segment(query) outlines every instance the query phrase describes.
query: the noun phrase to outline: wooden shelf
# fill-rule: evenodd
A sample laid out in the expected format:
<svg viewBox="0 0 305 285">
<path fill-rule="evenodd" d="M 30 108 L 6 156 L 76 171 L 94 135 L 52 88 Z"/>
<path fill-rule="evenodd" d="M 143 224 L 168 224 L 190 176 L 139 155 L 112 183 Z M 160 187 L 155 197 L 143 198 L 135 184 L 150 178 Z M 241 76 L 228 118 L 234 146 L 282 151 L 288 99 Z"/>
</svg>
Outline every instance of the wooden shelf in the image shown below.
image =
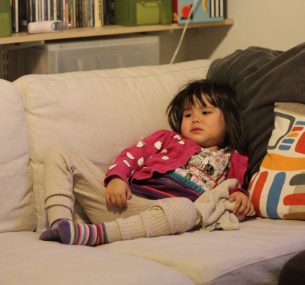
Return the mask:
<svg viewBox="0 0 305 285">
<path fill-rule="evenodd" d="M 115 25 L 105 26 L 98 28 L 85 28 L 67 29 L 60 32 L 49 33 L 35 34 L 29 34 L 25 32 L 13 34 L 12 36 L 0 38 L 0 45 L 22 43 L 40 41 L 46 41 L 77 38 L 107 36 L 124 34 L 128 34 L 148 32 L 156 32 L 176 30 L 183 29 L 184 25 L 173 24 L 168 25 L 158 25 L 136 26 L 119 26 Z M 189 25 L 189 28 L 209 27 L 218 26 L 229 26 L 233 25 L 233 19 L 225 19 L 224 21 L 216 22 L 195 23 Z"/>
</svg>

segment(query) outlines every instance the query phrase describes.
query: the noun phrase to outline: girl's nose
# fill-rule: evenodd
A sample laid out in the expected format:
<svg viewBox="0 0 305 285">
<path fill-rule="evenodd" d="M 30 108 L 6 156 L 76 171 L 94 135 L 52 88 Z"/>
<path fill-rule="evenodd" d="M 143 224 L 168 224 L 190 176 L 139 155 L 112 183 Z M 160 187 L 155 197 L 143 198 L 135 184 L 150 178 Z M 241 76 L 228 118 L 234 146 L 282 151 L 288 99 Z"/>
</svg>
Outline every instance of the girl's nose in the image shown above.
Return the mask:
<svg viewBox="0 0 305 285">
<path fill-rule="evenodd" d="M 199 121 L 198 115 L 197 117 L 196 115 L 192 117 L 192 122 L 194 123 L 198 123 Z"/>
</svg>

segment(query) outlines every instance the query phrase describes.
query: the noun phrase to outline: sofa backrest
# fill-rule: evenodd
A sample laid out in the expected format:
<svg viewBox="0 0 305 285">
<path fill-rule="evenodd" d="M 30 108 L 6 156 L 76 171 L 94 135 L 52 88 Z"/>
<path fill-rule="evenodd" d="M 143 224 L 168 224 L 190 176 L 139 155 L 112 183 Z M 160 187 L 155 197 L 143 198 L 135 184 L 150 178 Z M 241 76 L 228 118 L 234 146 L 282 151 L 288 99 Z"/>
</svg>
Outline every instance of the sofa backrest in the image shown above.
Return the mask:
<svg viewBox="0 0 305 285">
<path fill-rule="evenodd" d="M 29 151 L 28 139 L 24 121 L 24 112 L 18 89 L 11 83 L 4 80 L 0 80 L 0 136 L 1 140 L 0 157 L 0 232 L 33 230 L 35 224 L 35 220 L 32 201 L 31 182 L 28 171 Z"/>
<path fill-rule="evenodd" d="M 44 208 L 43 181 L 43 168 L 44 156 L 48 148 L 55 144 L 61 144 L 87 157 L 101 168 L 105 170 L 118 153 L 128 146 L 158 129 L 169 128 L 165 112 L 169 102 L 179 89 L 188 81 L 205 77 L 211 61 L 205 60 L 199 60 L 169 65 L 137 67 L 48 75 L 30 75 L 19 78 L 15 83 L 21 93 L 25 110 L 26 124 L 29 135 L 30 145 L 30 168 L 32 172 L 35 208 L 37 216 L 37 228 L 39 232 L 46 227 L 46 220 Z"/>
</svg>

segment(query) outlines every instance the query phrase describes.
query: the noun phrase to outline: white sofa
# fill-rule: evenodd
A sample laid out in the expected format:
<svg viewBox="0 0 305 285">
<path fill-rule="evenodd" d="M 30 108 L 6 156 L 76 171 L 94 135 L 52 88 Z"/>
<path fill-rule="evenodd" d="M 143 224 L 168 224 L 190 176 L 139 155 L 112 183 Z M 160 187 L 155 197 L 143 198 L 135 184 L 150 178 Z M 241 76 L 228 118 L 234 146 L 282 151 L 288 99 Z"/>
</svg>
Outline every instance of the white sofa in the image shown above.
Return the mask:
<svg viewBox="0 0 305 285">
<path fill-rule="evenodd" d="M 210 64 L 209 60 L 198 60 L 171 65 L 139 67 L 48 75 L 31 75 L 25 76 L 12 83 L 0 79 L 0 132 L 1 136 L 0 165 L 0 285 L 61 285 L 130 284 L 134 285 L 157 284 L 276 284 L 279 272 L 284 262 L 299 251 L 305 248 L 305 229 L 303 221 L 290 221 L 255 218 L 242 223 L 240 230 L 208 232 L 204 230 L 186 233 L 181 235 L 123 241 L 97 247 L 69 246 L 53 242 L 45 242 L 38 239 L 40 231 L 46 227 L 46 219 L 43 204 L 43 179 L 44 155 L 47 148 L 54 144 L 63 144 L 86 156 L 103 169 L 107 166 L 120 150 L 153 131 L 162 128 L 168 128 L 165 112 L 168 102 L 180 87 L 190 80 L 204 77 Z"/>
</svg>

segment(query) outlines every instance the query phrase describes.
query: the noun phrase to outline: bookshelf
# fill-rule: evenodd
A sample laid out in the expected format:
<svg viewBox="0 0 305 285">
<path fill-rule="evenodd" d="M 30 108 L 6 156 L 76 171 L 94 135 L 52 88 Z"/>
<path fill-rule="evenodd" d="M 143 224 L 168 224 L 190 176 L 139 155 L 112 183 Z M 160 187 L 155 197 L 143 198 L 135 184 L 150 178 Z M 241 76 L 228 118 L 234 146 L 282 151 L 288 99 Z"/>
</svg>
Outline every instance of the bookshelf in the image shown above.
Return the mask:
<svg viewBox="0 0 305 285">
<path fill-rule="evenodd" d="M 87 38 L 129 34 L 157 32 L 176 30 L 183 29 L 183 25 L 175 24 L 171 24 L 169 25 L 157 25 L 135 26 L 126 26 L 108 25 L 96 28 L 91 27 L 89 28 L 83 28 L 67 29 L 60 32 L 49 33 L 35 34 L 29 34 L 25 32 L 16 33 L 9 37 L 4 37 L 0 38 L 0 45 L 9 45 L 14 44 L 27 43 L 39 41 L 43 41 L 62 40 L 67 39 L 89 37 Z M 235 22 L 231 19 L 227 18 L 222 21 L 216 22 L 195 23 L 189 25 L 189 28 L 200 28 L 208 27 L 227 26 L 231 26 Z"/>
<path fill-rule="evenodd" d="M 77 39 L 86 38 L 102 38 L 107 36 L 109 37 L 118 35 L 122 35 L 146 33 L 158 33 L 175 31 L 183 29 L 184 25 L 174 24 L 168 25 L 156 25 L 134 26 L 107 25 L 99 27 L 95 27 L 68 29 L 58 32 L 35 34 L 29 34 L 26 32 L 14 33 L 9 37 L 0 37 L 0 79 L 9 79 L 9 72 L 10 66 L 8 53 L 9 54 L 9 50 L 18 49 L 32 45 L 37 45 L 38 41 L 41 45 L 41 43 L 59 40 Z M 189 29 L 198 29 L 210 27 L 217 27 L 232 26 L 234 23 L 233 19 L 227 18 L 222 21 L 215 22 L 193 23 L 188 26 Z"/>
</svg>

